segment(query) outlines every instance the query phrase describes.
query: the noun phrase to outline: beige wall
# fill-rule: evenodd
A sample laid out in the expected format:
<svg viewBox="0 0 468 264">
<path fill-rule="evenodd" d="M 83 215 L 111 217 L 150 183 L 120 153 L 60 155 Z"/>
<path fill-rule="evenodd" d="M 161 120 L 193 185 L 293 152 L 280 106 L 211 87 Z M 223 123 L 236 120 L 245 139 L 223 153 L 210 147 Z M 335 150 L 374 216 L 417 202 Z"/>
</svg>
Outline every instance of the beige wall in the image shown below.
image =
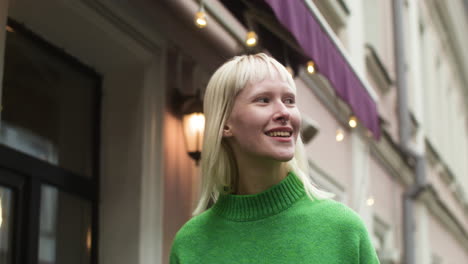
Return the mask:
<svg viewBox="0 0 468 264">
<path fill-rule="evenodd" d="M 297 95 L 297 103 L 302 115 L 315 120 L 319 126 L 319 132 L 312 142 L 306 145 L 306 150 L 311 160 L 315 163 L 323 170 L 344 186 L 352 186 L 352 181 L 351 174 L 352 170 L 351 159 L 351 142 L 348 134 L 342 142 L 337 142 L 335 138 L 337 130 L 340 126 L 333 116 L 318 99 L 313 93 L 311 88 L 307 87 L 305 83 L 296 77 Z"/>
<path fill-rule="evenodd" d="M 443 223 L 438 220 L 432 215 L 429 214 L 428 229 L 430 230 L 429 235 L 429 240 L 431 255 L 435 255 L 434 254 L 443 259 L 443 263 L 466 263 L 468 260 L 468 251 L 466 251 L 466 247 L 462 247 L 459 241 L 455 240 L 454 236 L 448 232 Z"/>
<path fill-rule="evenodd" d="M 187 154 L 183 136 L 182 125 L 181 120 L 169 112 L 166 111 L 164 125 L 164 201 L 163 240 L 164 244 L 163 253 L 163 263 L 168 263 L 168 258 L 173 239 L 176 233 L 188 219 L 190 219 L 192 214 L 196 189 L 200 180 L 194 161 Z"/>
</svg>

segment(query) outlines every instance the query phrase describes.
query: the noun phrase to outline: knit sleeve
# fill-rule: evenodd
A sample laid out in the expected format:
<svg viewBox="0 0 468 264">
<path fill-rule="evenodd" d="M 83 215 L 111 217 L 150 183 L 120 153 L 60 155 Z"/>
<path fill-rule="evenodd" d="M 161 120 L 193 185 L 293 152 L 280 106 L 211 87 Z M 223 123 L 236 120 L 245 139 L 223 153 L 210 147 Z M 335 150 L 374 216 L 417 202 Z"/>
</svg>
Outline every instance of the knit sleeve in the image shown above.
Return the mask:
<svg viewBox="0 0 468 264">
<path fill-rule="evenodd" d="M 379 262 L 374 246 L 373 246 L 367 230 L 362 222 L 361 237 L 360 235 L 359 250 L 359 263 L 362 264 L 379 264 Z"/>
<path fill-rule="evenodd" d="M 176 252 L 176 251 L 174 243 L 171 249 L 169 261 L 170 264 L 180 264 L 180 262 Z"/>
</svg>

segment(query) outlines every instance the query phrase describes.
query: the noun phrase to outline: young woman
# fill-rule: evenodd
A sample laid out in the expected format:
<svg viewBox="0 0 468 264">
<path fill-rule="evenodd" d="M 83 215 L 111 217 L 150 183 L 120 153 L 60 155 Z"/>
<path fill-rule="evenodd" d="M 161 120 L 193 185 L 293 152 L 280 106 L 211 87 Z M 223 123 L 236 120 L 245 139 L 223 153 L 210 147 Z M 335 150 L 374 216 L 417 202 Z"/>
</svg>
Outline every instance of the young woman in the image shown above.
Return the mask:
<svg viewBox="0 0 468 264">
<path fill-rule="evenodd" d="M 287 71 L 279 62 L 265 54 L 237 56 L 223 65 L 213 75 L 207 87 L 204 102 L 204 110 L 206 121 L 202 160 L 202 188 L 201 197 L 192 219 L 186 223 L 176 235 L 171 252 L 170 263 L 271 263 L 327 263 L 379 263 L 363 222 L 354 212 L 345 206 L 330 199 L 331 195 L 314 187 L 308 175 L 308 165 L 300 136 L 301 116 L 296 104 L 296 89 L 294 81 Z M 215 204 L 207 210 L 210 200 Z"/>
</svg>

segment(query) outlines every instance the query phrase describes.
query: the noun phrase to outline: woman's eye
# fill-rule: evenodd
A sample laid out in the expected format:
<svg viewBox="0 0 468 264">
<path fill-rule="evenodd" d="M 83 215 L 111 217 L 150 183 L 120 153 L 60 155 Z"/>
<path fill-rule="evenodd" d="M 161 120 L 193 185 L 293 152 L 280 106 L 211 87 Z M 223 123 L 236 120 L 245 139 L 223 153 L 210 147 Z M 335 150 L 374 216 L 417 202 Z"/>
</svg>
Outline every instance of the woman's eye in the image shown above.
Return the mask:
<svg viewBox="0 0 468 264">
<path fill-rule="evenodd" d="M 287 104 L 294 104 L 295 102 L 296 101 L 292 98 L 288 98 L 284 100 L 284 103 Z"/>
<path fill-rule="evenodd" d="M 264 103 L 268 103 L 269 101 L 269 99 L 265 97 L 260 98 L 256 99 L 256 102 Z"/>
</svg>

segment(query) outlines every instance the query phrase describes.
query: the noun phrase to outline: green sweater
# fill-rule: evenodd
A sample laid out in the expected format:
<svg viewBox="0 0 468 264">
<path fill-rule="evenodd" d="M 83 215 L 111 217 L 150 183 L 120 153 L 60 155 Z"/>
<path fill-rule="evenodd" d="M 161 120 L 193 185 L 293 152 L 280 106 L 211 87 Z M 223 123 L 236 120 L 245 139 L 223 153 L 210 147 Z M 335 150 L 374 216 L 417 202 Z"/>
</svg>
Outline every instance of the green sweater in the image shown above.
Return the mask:
<svg viewBox="0 0 468 264">
<path fill-rule="evenodd" d="M 252 195 L 221 195 L 213 207 L 188 221 L 178 232 L 173 243 L 170 258 L 170 264 L 219 263 L 303 263 L 326 264 L 343 263 L 350 264 L 354 263 L 369 264 L 379 263 L 365 227 L 359 216 L 347 207 L 330 199 L 312 201 L 306 194 L 302 183 L 293 173 L 289 173 L 287 177 L 280 183 L 261 193 Z"/>
</svg>

